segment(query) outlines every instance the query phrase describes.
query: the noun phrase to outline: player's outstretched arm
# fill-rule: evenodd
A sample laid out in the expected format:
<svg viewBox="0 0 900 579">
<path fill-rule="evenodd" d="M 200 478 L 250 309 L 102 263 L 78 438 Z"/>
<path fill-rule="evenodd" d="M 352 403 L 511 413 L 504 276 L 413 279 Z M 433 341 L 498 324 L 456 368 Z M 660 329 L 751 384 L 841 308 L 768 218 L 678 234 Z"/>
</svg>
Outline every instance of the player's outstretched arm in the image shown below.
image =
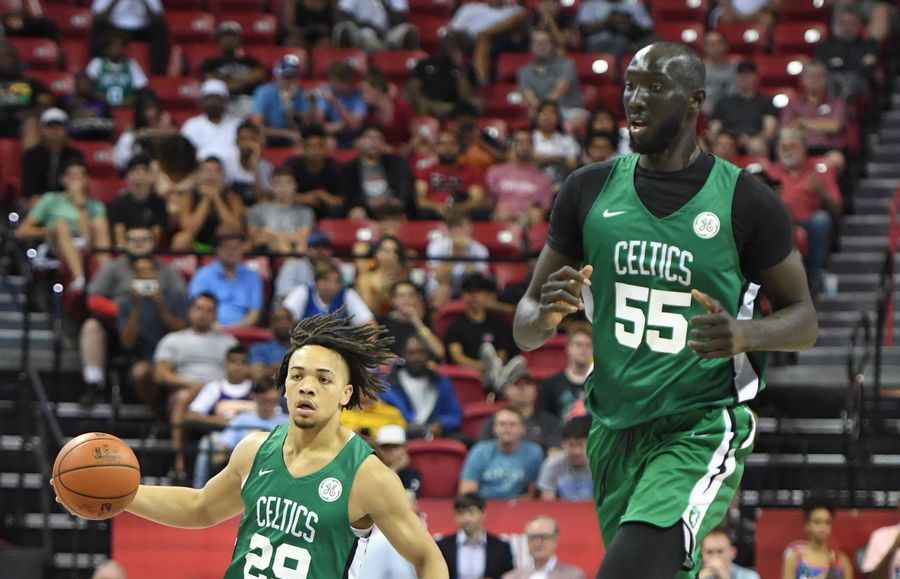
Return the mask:
<svg viewBox="0 0 900 579">
<path fill-rule="evenodd" d="M 358 471 L 351 492 L 349 512 L 352 521 L 369 517 L 397 551 L 415 567 L 417 575 L 420 579 L 449 579 L 448 568 L 438 547 L 420 519 L 411 508 L 405 491 L 397 475 L 373 456 L 365 461 Z"/>
<path fill-rule="evenodd" d="M 525 295 L 519 303 L 516 310 L 513 327 L 514 339 L 521 350 L 529 351 L 538 348 L 548 339 L 564 317 L 583 308 L 581 290 L 584 285 L 590 285 L 591 266 L 586 266 L 579 272 L 579 261 L 553 250 L 548 246 L 544 246 L 536 264 L 534 274 Z"/>
<path fill-rule="evenodd" d="M 165 487 L 141 485 L 133 502 L 127 509 L 131 513 L 164 525 L 185 528 L 203 528 L 215 525 L 240 513 L 244 509 L 240 492 L 242 481 L 251 467 L 256 452 L 268 433 L 255 433 L 242 440 L 234 450 L 227 466 L 201 489 L 194 489 L 182 487 Z"/>
</svg>

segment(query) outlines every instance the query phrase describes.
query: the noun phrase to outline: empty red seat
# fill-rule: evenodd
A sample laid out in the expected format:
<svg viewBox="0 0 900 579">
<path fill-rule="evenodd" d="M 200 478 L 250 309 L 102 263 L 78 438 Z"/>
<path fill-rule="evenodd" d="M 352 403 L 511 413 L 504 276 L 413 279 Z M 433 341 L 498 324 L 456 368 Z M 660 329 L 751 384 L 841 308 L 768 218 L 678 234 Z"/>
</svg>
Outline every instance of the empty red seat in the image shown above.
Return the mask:
<svg viewBox="0 0 900 579">
<path fill-rule="evenodd" d="M 125 182 L 117 178 L 111 179 L 91 179 L 88 192 L 91 197 L 108 205 L 112 200 L 116 198 L 125 186 Z"/>
<path fill-rule="evenodd" d="M 536 367 L 561 371 L 565 368 L 567 361 L 566 349 L 567 339 L 565 335 L 558 335 L 551 338 L 543 345 L 534 351 L 522 352 L 527 361 L 529 368 Z"/>
<path fill-rule="evenodd" d="M 438 17 L 449 20 L 453 13 L 455 3 L 451 0 L 409 0 L 408 4 L 412 22 L 415 24 L 417 20 L 423 16 L 431 16 Z"/>
<path fill-rule="evenodd" d="M 415 439 L 408 442 L 408 451 L 410 458 L 410 467 L 415 469 L 422 473 L 421 488 L 417 491 L 417 496 L 425 498 L 447 498 L 454 497 L 457 493 L 461 472 L 467 453 L 465 445 L 457 440 L 439 438 L 434 440 Z"/>
<path fill-rule="evenodd" d="M 0 172 L 0 202 L 5 201 L 11 201 L 17 199 L 20 190 L 21 182 L 21 167 L 22 147 L 20 139 L 5 139 L 0 139 Z"/>
<path fill-rule="evenodd" d="M 169 11 L 165 13 L 173 41 L 179 43 L 189 43 L 212 42 L 215 36 L 216 20 L 214 14 L 203 11 L 195 10 L 193 11 Z"/>
<path fill-rule="evenodd" d="M 826 24 L 815 22 L 784 22 L 775 26 L 773 33 L 773 53 L 801 53 L 812 56 L 817 45 L 828 36 L 828 29 Z"/>
<path fill-rule="evenodd" d="M 86 41 L 82 39 L 63 39 L 60 43 L 60 48 L 62 52 L 63 68 L 67 71 L 73 74 L 80 72 L 86 67 L 89 57 L 88 47 Z"/>
<path fill-rule="evenodd" d="M 302 150 L 294 147 L 268 147 L 263 150 L 263 157 L 276 167 L 283 165 L 287 160 L 295 156 L 302 154 Z"/>
<path fill-rule="evenodd" d="M 202 10 L 205 4 L 204 0 L 165 0 L 165 7 L 170 13 L 173 11 L 195 11 Z"/>
<path fill-rule="evenodd" d="M 39 80 L 44 83 L 55 96 L 61 98 L 69 95 L 73 93 L 75 89 L 74 75 L 68 72 L 55 70 L 35 70 L 29 72 L 27 76 L 34 79 Z"/>
<path fill-rule="evenodd" d="M 439 52 L 442 32 L 449 22 L 449 17 L 443 16 L 438 16 L 416 17 L 413 22 L 418 27 L 420 42 L 420 48 L 425 51 L 431 54 L 435 54 Z"/>
<path fill-rule="evenodd" d="M 484 386 L 480 372 L 472 369 L 456 365 L 438 365 L 433 368 L 434 371 L 449 378 L 452 383 L 458 399 L 461 405 L 465 405 L 471 403 L 484 401 Z"/>
<path fill-rule="evenodd" d="M 461 431 L 475 440 L 480 439 L 480 435 L 483 424 L 487 419 L 495 414 L 497 410 L 506 406 L 506 402 L 479 402 L 470 404 L 463 406 L 463 418 Z"/>
<path fill-rule="evenodd" d="M 275 43 L 275 38 L 278 27 L 278 23 L 276 17 L 261 11 L 254 12 L 233 12 L 221 13 L 219 16 L 219 22 L 228 21 L 235 21 L 241 24 L 243 31 L 243 40 L 245 44 L 249 46 L 258 45 L 271 45 Z"/>
<path fill-rule="evenodd" d="M 85 141 L 73 141 L 72 144 L 80 150 L 84 156 L 87 170 L 90 177 L 94 179 L 111 178 L 118 177 L 118 170 L 113 161 L 113 146 L 109 143 Z"/>
<path fill-rule="evenodd" d="M 497 63 L 497 81 L 503 83 L 515 83 L 517 79 L 517 73 L 519 69 L 531 62 L 533 58 L 531 54 L 527 53 L 502 53 L 498 56 Z"/>
<path fill-rule="evenodd" d="M 134 59 L 140 66 L 145 74 L 150 74 L 151 68 L 151 60 L 150 47 L 149 43 L 143 42 L 130 42 L 126 50 L 127 57 Z"/>
<path fill-rule="evenodd" d="M 485 101 L 485 115 L 489 117 L 513 121 L 519 118 L 527 117 L 527 105 L 516 84 L 502 83 L 504 84 L 494 84 L 486 86 L 481 91 Z"/>
<path fill-rule="evenodd" d="M 657 27 L 661 23 L 673 21 L 689 21 L 701 24 L 705 23 L 710 8 L 708 0 L 657 0 L 651 3 L 651 14 Z"/>
<path fill-rule="evenodd" d="M 270 74 L 275 64 L 284 56 L 290 54 L 295 56 L 300 60 L 301 68 L 305 75 L 308 70 L 308 59 L 306 51 L 302 48 L 296 47 L 268 46 L 253 46 L 250 55 L 260 60 L 265 71 Z"/>
<path fill-rule="evenodd" d="M 42 38 L 18 37 L 9 37 L 8 40 L 16 49 L 21 60 L 26 63 L 32 68 L 37 69 L 58 69 L 60 61 L 60 53 L 59 48 L 53 40 Z"/>
<path fill-rule="evenodd" d="M 368 220 L 332 219 L 325 218 L 319 221 L 317 225 L 317 230 L 324 234 L 329 238 L 336 253 L 349 253 L 354 243 L 360 240 L 369 240 L 377 229 L 374 223 Z"/>
<path fill-rule="evenodd" d="M 58 6 L 45 11 L 46 16 L 57 24 L 61 38 L 80 39 L 86 39 L 89 35 L 92 24 L 92 15 L 90 9 L 74 6 Z"/>
<path fill-rule="evenodd" d="M 767 43 L 768 32 L 764 27 L 755 24 L 735 23 L 721 23 L 716 27 L 724 36 L 728 42 L 732 53 L 738 53 L 747 56 L 753 55 L 764 51 Z"/>
<path fill-rule="evenodd" d="M 151 76 L 149 84 L 158 96 L 165 110 L 170 112 L 176 110 L 197 111 L 200 91 L 200 82 L 194 78 L 159 76 Z"/>
<path fill-rule="evenodd" d="M 528 277 L 529 267 L 527 263 L 509 262 L 498 262 L 490 264 L 493 272 L 498 288 L 503 288 L 509 285 L 526 281 Z"/>
<path fill-rule="evenodd" d="M 312 66 L 311 76 L 314 78 L 327 78 L 326 70 L 333 62 L 343 61 L 349 64 L 361 75 L 365 74 L 367 67 L 367 56 L 365 52 L 359 49 L 353 48 L 342 48 L 318 47 L 313 49 L 311 54 Z"/>
<path fill-rule="evenodd" d="M 754 58 L 759 71 L 760 86 L 765 87 L 798 86 L 803 67 L 808 60 L 808 56 L 801 54 L 782 54 L 776 55 L 760 55 Z"/>
<path fill-rule="evenodd" d="M 452 322 L 463 316 L 466 308 L 465 303 L 461 300 L 453 300 L 442 305 L 434 315 L 434 321 L 435 333 L 443 340 L 448 329 Z"/>
<path fill-rule="evenodd" d="M 548 228 L 549 230 L 549 223 L 545 221 L 530 223 L 527 233 L 528 249 L 531 254 L 538 254 L 546 243 Z"/>
<path fill-rule="evenodd" d="M 677 42 L 686 44 L 698 51 L 702 45 L 705 32 L 705 27 L 703 23 L 694 21 L 690 22 L 676 21 L 660 21 L 658 19 L 653 31 L 655 35 L 662 40 Z"/>
<path fill-rule="evenodd" d="M 224 12 L 264 12 L 266 3 L 265 0 L 209 0 L 209 10 L 219 15 Z M 220 20 L 228 20 L 228 18 L 220 18 Z"/>
<path fill-rule="evenodd" d="M 445 230 L 445 224 L 441 221 L 417 220 L 404 223 L 399 233 L 399 238 L 405 247 L 414 251 L 419 254 L 424 254 L 428 244 L 432 240 L 444 234 Z"/>
<path fill-rule="evenodd" d="M 231 335 L 239 341 L 244 347 L 248 348 L 254 344 L 273 340 L 273 333 L 269 328 L 255 327 L 230 327 L 223 330 Z"/>
<path fill-rule="evenodd" d="M 474 221 L 472 225 L 472 234 L 473 238 L 486 246 L 491 257 L 513 257 L 521 255 L 521 230 L 517 225 L 505 222 L 481 221 Z"/>
<path fill-rule="evenodd" d="M 394 83 L 401 85 L 405 85 L 410 73 L 420 59 L 427 57 L 427 53 L 420 50 L 400 50 L 398 51 L 383 51 L 377 52 L 372 55 L 372 64 L 380 70 L 388 81 Z"/>
<path fill-rule="evenodd" d="M 790 0 L 792 1 L 782 3 L 778 10 L 778 16 L 780 21 L 787 22 L 812 21 L 828 24 L 831 14 L 831 4 L 817 0 Z"/>
<path fill-rule="evenodd" d="M 594 85 L 614 84 L 618 84 L 618 76 L 616 62 L 616 56 L 611 54 L 582 54 L 572 53 L 567 56 L 574 61 L 577 73 L 579 78 L 582 83 Z"/>
</svg>

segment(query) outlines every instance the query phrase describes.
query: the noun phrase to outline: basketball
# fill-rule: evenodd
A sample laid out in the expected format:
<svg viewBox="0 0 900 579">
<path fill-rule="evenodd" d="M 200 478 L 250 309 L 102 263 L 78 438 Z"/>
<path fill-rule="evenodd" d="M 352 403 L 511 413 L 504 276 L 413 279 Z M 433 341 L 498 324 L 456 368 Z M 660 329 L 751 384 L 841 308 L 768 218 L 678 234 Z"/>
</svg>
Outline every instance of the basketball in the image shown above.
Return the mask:
<svg viewBox="0 0 900 579">
<path fill-rule="evenodd" d="M 103 433 L 86 433 L 74 438 L 60 450 L 53 467 L 53 480 L 57 497 L 72 513 L 86 519 L 99 520 L 111 518 L 124 510 L 134 500 L 140 481 L 140 466 L 134 453 L 122 440 L 112 435 Z"/>
</svg>

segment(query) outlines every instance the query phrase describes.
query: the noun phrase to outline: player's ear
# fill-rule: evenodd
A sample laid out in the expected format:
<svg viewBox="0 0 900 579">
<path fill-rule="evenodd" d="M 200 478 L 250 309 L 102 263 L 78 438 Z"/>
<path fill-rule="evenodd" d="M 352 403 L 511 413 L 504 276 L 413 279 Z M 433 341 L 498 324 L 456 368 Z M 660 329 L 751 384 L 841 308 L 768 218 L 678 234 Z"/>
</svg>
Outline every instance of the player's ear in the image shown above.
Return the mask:
<svg viewBox="0 0 900 579">
<path fill-rule="evenodd" d="M 697 112 L 698 114 L 701 109 L 706 98 L 706 93 L 705 89 L 701 89 L 694 90 L 691 96 L 689 101 L 689 105 L 691 112 Z"/>
<path fill-rule="evenodd" d="M 341 399 L 341 406 L 346 407 L 349 403 L 350 399 L 352 396 L 354 388 L 352 384 L 347 384 L 344 388 Z"/>
</svg>

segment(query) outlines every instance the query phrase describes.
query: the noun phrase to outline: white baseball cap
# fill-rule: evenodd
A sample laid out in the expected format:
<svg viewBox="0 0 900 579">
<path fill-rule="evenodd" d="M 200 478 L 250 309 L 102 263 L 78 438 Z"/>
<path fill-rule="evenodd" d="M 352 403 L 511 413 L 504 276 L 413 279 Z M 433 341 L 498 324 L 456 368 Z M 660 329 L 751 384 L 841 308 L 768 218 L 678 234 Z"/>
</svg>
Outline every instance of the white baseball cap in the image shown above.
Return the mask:
<svg viewBox="0 0 900 579">
<path fill-rule="evenodd" d="M 378 445 L 398 445 L 406 443 L 406 434 L 404 428 L 398 425 L 386 425 L 379 429 L 376 436 L 376 441 Z"/>
<path fill-rule="evenodd" d="M 69 117 L 66 112 L 61 109 L 53 107 L 46 110 L 40 115 L 40 125 L 47 125 L 53 123 L 58 123 L 65 124 L 69 121 Z"/>
<path fill-rule="evenodd" d="M 225 82 L 218 79 L 208 79 L 202 83 L 200 91 L 200 97 L 213 96 L 219 96 L 224 99 L 228 99 L 230 95 L 229 90 Z"/>
</svg>

